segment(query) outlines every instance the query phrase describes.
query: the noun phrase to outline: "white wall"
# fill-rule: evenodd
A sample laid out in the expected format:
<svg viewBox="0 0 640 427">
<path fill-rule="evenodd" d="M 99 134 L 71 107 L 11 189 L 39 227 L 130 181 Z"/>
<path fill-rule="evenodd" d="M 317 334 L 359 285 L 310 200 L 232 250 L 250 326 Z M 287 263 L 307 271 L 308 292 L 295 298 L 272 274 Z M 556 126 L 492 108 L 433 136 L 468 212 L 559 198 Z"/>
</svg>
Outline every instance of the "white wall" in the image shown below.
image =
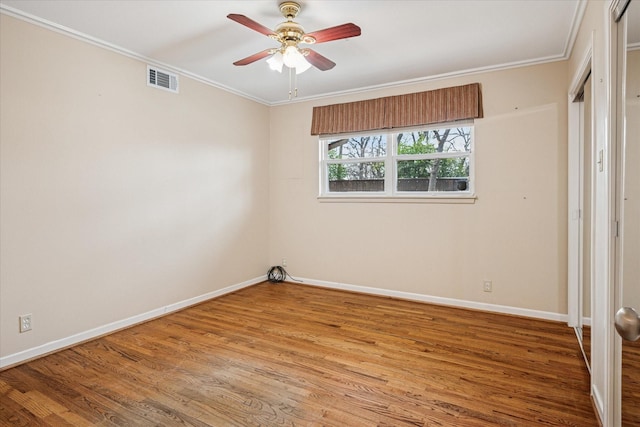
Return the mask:
<svg viewBox="0 0 640 427">
<path fill-rule="evenodd" d="M 404 87 L 273 107 L 271 113 L 271 187 L 270 260 L 274 265 L 286 257 L 289 271 L 294 277 L 408 293 L 507 306 L 561 315 L 567 311 L 566 264 L 567 96 L 566 61 L 425 83 Z M 485 117 L 476 121 L 475 132 L 477 202 L 473 204 L 396 203 L 331 203 L 318 201 L 318 138 L 310 135 L 312 106 L 323 105 L 470 83 L 481 82 Z M 485 293 L 482 288 L 483 280 L 493 280 L 493 293 Z"/>
<path fill-rule="evenodd" d="M 263 276 L 267 269 L 268 207 L 268 144 L 264 137 L 270 128 L 268 107 L 183 77 L 178 95 L 146 86 L 145 63 L 1 14 L 0 32 L 0 158 L 0 360 L 30 349 Z M 33 331 L 18 334 L 18 315 L 33 314 Z"/>
</svg>

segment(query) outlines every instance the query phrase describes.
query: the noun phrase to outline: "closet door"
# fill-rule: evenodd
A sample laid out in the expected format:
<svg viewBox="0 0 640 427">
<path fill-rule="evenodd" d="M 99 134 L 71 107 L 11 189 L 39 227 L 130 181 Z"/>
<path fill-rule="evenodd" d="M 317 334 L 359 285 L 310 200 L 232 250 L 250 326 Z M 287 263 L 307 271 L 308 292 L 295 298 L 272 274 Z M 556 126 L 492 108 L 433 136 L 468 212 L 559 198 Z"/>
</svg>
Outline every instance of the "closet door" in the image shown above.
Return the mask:
<svg viewBox="0 0 640 427">
<path fill-rule="evenodd" d="M 615 320 L 616 328 L 621 336 L 619 358 L 620 366 L 617 366 L 620 401 L 620 421 L 622 426 L 640 426 L 640 406 L 638 399 L 640 392 L 640 166 L 640 95 L 640 0 L 633 0 L 629 4 L 623 17 L 619 22 L 619 40 L 623 47 L 619 52 L 618 95 L 618 111 L 617 140 L 618 158 L 616 183 L 618 234 L 616 256 L 617 271 L 616 282 L 619 306 Z"/>
</svg>

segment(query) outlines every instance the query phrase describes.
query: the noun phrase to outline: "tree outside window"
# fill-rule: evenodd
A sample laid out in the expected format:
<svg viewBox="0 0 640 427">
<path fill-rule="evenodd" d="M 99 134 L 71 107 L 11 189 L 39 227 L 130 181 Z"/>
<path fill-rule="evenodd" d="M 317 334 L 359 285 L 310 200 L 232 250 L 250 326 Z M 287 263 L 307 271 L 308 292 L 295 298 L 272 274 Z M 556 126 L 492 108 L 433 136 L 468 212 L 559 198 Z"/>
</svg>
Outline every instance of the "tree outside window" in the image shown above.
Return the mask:
<svg viewBox="0 0 640 427">
<path fill-rule="evenodd" d="M 472 125 L 457 126 L 422 129 L 395 130 L 386 133 L 349 135 L 321 140 L 323 146 L 321 163 L 322 167 L 323 183 L 321 191 L 322 195 L 331 195 L 343 193 L 380 193 L 384 195 L 420 194 L 462 192 L 470 192 L 472 165 Z"/>
</svg>

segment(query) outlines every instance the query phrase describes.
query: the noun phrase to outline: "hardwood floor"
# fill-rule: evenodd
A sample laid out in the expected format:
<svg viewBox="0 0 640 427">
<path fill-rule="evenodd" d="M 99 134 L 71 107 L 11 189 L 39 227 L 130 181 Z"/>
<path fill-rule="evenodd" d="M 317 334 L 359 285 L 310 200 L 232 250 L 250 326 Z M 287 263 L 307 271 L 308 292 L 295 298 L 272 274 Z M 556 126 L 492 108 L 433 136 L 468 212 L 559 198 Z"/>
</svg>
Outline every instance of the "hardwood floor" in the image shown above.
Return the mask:
<svg viewBox="0 0 640 427">
<path fill-rule="evenodd" d="M 0 425 L 86 425 L 299 426 L 597 426 L 589 396 L 589 378 L 573 331 L 564 324 L 466 310 L 287 283 L 263 283 L 7 370 L 0 373 Z"/>
<path fill-rule="evenodd" d="M 621 422 L 623 427 L 636 427 L 640 426 L 640 379 L 637 374 L 640 373 L 640 341 L 630 342 L 624 340 L 622 348 L 622 405 L 623 409 Z"/>
</svg>

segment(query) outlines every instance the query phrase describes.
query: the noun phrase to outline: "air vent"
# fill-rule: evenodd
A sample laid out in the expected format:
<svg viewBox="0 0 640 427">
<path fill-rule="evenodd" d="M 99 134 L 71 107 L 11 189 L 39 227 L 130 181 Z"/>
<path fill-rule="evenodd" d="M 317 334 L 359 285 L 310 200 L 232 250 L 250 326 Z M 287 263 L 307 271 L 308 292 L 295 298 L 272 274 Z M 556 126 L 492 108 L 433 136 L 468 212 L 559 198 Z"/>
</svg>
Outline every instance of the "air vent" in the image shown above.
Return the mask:
<svg viewBox="0 0 640 427">
<path fill-rule="evenodd" d="M 177 75 L 151 66 L 147 66 L 147 85 L 170 91 L 178 94 L 178 75 Z"/>
</svg>

